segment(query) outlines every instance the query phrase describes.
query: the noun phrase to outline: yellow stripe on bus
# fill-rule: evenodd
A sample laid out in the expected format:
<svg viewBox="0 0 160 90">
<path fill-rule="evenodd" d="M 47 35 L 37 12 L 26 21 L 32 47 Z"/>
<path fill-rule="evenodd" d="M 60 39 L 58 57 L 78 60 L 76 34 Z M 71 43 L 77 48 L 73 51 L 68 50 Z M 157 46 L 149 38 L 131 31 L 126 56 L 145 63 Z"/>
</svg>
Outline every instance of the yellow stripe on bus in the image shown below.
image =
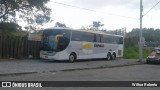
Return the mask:
<svg viewBox="0 0 160 90">
<path fill-rule="evenodd" d="M 87 49 L 92 48 L 92 44 L 88 43 L 83 43 L 82 49 Z"/>
</svg>

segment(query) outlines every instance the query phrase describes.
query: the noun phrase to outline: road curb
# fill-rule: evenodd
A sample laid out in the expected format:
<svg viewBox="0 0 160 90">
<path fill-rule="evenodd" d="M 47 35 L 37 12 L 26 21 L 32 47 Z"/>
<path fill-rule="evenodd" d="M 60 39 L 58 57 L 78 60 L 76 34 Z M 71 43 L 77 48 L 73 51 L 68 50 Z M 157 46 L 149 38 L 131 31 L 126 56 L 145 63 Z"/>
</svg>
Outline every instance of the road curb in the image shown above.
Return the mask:
<svg viewBox="0 0 160 90">
<path fill-rule="evenodd" d="M 10 73 L 0 74 L 0 76 L 8 76 L 21 75 L 32 74 L 39 73 L 37 72 L 20 72 L 18 73 Z"/>
<path fill-rule="evenodd" d="M 73 69 L 69 69 L 59 70 L 62 71 L 69 71 L 82 70 L 86 70 L 97 69 L 110 68 L 123 67 L 128 66 L 139 65 L 146 64 L 144 63 L 137 63 L 133 64 L 129 64 L 123 65 L 109 66 L 101 66 L 97 67 L 85 68 L 79 68 Z"/>
</svg>

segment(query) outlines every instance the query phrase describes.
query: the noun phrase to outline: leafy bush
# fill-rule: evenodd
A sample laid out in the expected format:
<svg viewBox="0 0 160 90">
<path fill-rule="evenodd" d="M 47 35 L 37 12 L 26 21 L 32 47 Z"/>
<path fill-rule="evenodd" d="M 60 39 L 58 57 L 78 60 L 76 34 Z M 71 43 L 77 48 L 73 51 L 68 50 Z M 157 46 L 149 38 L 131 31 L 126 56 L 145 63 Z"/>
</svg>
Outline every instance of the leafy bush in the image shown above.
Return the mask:
<svg viewBox="0 0 160 90">
<path fill-rule="evenodd" d="M 138 59 L 139 57 L 139 50 L 138 46 L 128 46 L 130 47 L 125 47 L 124 50 L 124 58 L 129 59 Z M 151 53 L 151 49 L 147 48 L 143 48 L 143 58 L 145 58 Z"/>
</svg>

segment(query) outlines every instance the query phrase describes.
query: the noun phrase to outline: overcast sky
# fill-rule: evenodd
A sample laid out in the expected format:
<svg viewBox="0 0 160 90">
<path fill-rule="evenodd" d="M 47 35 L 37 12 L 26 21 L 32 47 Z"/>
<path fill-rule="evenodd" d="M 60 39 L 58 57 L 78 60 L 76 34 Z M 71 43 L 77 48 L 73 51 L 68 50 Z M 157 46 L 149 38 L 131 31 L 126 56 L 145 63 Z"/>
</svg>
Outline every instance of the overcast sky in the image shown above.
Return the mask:
<svg viewBox="0 0 160 90">
<path fill-rule="evenodd" d="M 103 25 L 104 23 L 104 29 L 113 30 L 122 28 L 126 27 L 128 32 L 132 30 L 132 28 L 139 28 L 139 14 L 140 0 L 52 0 L 46 5 L 53 10 L 51 16 L 54 21 L 45 25 L 44 24 L 44 28 L 50 27 L 54 27 L 55 22 L 58 22 L 66 24 L 67 26 L 75 29 L 80 28 L 83 26 L 87 27 L 92 24 L 93 21 L 100 21 Z M 159 4 L 143 18 L 143 27 L 150 28 L 160 28 L 160 4 Z M 159 0 L 143 0 L 143 14 L 145 14 L 152 6 L 156 4 Z M 89 9 L 89 10 L 85 10 L 68 6 L 60 4 L 57 3 L 61 3 L 65 4 L 79 7 Z M 90 10 L 94 10 L 92 11 L 88 11 Z"/>
</svg>

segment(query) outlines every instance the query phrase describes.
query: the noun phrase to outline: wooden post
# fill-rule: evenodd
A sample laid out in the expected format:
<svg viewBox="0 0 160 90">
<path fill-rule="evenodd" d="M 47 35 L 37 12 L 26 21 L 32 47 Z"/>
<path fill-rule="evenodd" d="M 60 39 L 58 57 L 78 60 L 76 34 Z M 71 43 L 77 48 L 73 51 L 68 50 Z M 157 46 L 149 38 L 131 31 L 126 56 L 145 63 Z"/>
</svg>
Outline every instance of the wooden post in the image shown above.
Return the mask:
<svg viewBox="0 0 160 90">
<path fill-rule="evenodd" d="M 13 58 L 14 49 L 13 51 L 14 44 L 14 40 L 13 42 L 14 38 L 12 35 L 10 38 L 10 58 Z"/>
<path fill-rule="evenodd" d="M 9 49 L 10 48 L 9 45 L 10 43 L 9 36 L 6 36 L 5 43 L 6 41 L 6 57 L 8 60 L 9 56 L 9 52 L 10 54 Z"/>
<path fill-rule="evenodd" d="M 3 36 L 2 43 L 3 44 L 2 47 L 3 47 L 2 52 L 3 58 L 6 58 L 6 43 L 5 42 L 6 36 Z"/>
<path fill-rule="evenodd" d="M 18 55 L 17 56 L 18 48 L 17 50 L 18 40 L 16 36 L 14 42 L 15 40 L 15 44 L 13 45 L 15 45 L 14 50 L 14 55 L 16 59 Z"/>
</svg>

